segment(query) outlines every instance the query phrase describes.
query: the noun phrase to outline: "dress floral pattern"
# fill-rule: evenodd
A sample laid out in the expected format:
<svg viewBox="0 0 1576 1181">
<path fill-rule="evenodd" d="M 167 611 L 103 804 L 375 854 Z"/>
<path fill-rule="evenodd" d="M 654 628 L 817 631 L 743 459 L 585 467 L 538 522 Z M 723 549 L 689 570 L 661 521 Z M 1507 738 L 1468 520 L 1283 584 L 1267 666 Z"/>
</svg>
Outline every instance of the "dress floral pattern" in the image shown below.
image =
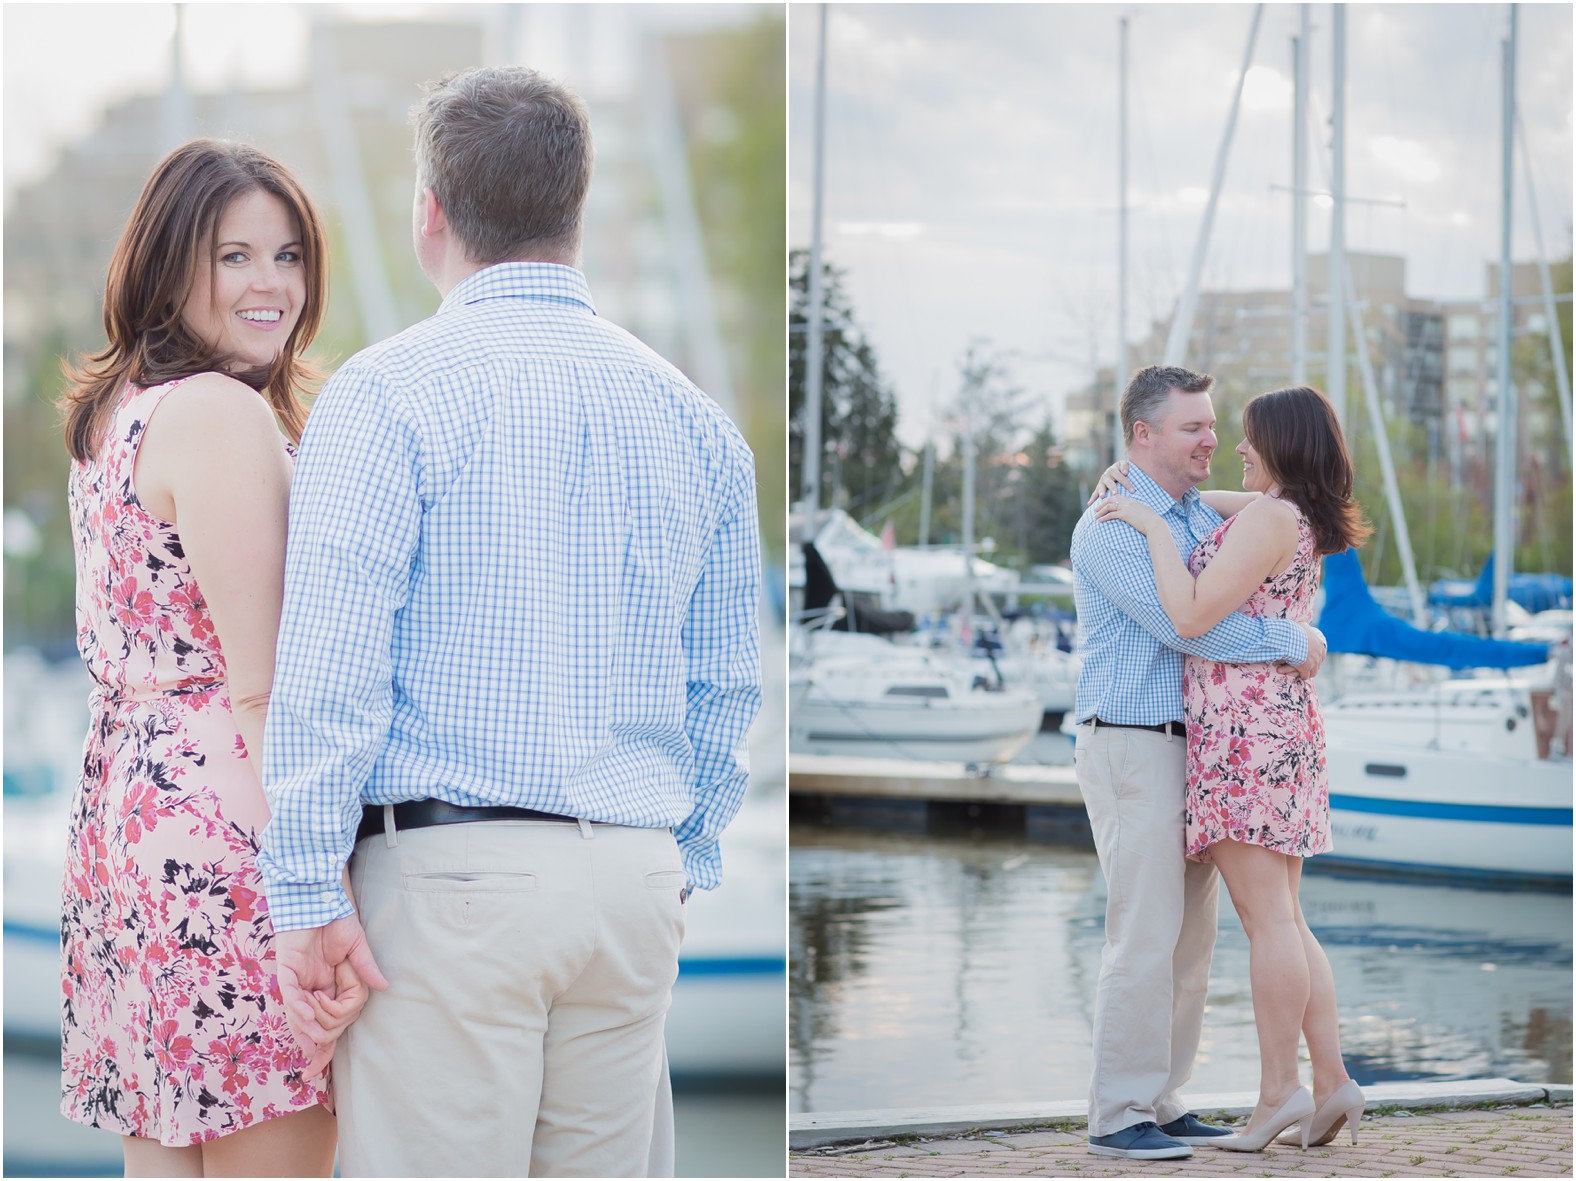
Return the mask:
<svg viewBox="0 0 1576 1181">
<path fill-rule="evenodd" d="M 1278 673 L 1271 663 L 1225 664 L 1189 655 L 1184 662 L 1184 707 L 1188 732 L 1186 803 L 1186 854 L 1192 860 L 1209 861 L 1209 847 L 1225 839 L 1254 844 L 1285 855 L 1305 857 L 1331 850 L 1324 728 L 1314 685 L 1294 675 Z M 1311 527 L 1297 509 L 1299 541 L 1293 560 L 1281 573 L 1265 580 L 1240 610 L 1249 615 L 1310 623 L 1321 568 Z M 1233 516 L 1196 547 L 1188 562 L 1195 578 L 1217 553 L 1234 520 Z"/>
<path fill-rule="evenodd" d="M 131 481 L 138 446 L 155 407 L 178 382 L 144 389 L 128 385 L 101 453 L 92 462 L 72 464 L 69 498 L 77 571 L 78 646 L 95 683 L 81 777 L 72 805 L 62 908 L 62 1114 L 74 1121 L 175 1146 L 196 1144 L 326 1100 L 322 1081 L 303 1078 L 305 1061 L 285 1022 L 271 945 L 273 934 L 256 864 L 259 833 L 268 820 L 267 806 L 231 713 L 223 656 L 207 609 L 174 527 L 145 510 Z"/>
</svg>

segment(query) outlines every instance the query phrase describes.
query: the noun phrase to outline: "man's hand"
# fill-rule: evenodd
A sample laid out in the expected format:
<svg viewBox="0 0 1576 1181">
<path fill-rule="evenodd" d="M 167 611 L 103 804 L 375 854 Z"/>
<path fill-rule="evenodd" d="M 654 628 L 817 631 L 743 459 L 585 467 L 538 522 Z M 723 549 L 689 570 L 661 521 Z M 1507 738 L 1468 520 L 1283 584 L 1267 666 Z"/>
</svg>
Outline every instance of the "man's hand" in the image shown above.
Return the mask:
<svg viewBox="0 0 1576 1181">
<path fill-rule="evenodd" d="M 276 933 L 274 941 L 279 982 L 289 1029 L 309 1057 L 308 1075 L 317 1075 L 327 1064 L 338 1036 L 366 1003 L 366 989 L 383 990 L 389 986 L 374 960 L 357 916 L 351 915 L 336 920 L 323 927 Z"/>
<path fill-rule="evenodd" d="M 1302 664 L 1294 665 L 1284 661 L 1277 662 L 1276 666 L 1277 671 L 1296 675 L 1305 680 L 1312 680 L 1317 674 L 1327 655 L 1327 643 L 1322 631 L 1307 624 L 1299 624 L 1308 636 L 1308 656 Z"/>
</svg>

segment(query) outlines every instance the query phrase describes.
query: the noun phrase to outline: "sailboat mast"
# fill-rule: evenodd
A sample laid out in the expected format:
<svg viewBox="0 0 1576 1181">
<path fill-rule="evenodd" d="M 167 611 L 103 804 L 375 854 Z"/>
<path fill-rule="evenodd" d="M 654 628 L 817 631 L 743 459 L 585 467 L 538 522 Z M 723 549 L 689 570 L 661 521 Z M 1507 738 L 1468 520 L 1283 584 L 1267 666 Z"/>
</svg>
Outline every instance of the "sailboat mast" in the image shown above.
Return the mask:
<svg viewBox="0 0 1576 1181">
<path fill-rule="evenodd" d="M 1252 62 L 1253 51 L 1263 14 L 1263 3 L 1255 6 L 1242 64 L 1224 134 L 1216 158 L 1211 189 L 1187 281 L 1172 323 L 1165 350 L 1163 363 L 1168 366 L 1181 365 L 1186 358 L 1198 291 L 1238 115 L 1247 74 Z"/>
<path fill-rule="evenodd" d="M 805 409 L 803 467 L 804 538 L 813 541 L 817 531 L 820 493 L 821 423 L 823 348 L 822 244 L 824 169 L 825 66 L 828 4 L 819 6 L 819 21 L 813 132 L 813 188 L 811 249 L 808 264 L 807 300 L 808 304 L 805 373 Z"/>
<path fill-rule="evenodd" d="M 1530 219 L 1536 243 L 1541 290 L 1547 325 L 1547 334 L 1557 386 L 1558 401 L 1568 458 L 1572 453 L 1571 386 L 1565 355 L 1565 344 L 1557 313 L 1548 262 L 1541 232 L 1531 160 L 1531 149 L 1527 139 L 1525 125 L 1518 108 L 1514 117 L 1521 148 Z"/>
<path fill-rule="evenodd" d="M 1404 581 L 1413 610 L 1413 621 L 1420 627 L 1426 625 L 1425 601 L 1417 575 L 1413 550 L 1379 397 L 1378 385 L 1374 373 L 1351 276 L 1348 272 L 1344 277 L 1344 300 L 1355 342 L 1355 350 L 1371 428 L 1374 432 L 1376 448 Z"/>
<path fill-rule="evenodd" d="M 1327 264 L 1328 313 L 1325 391 L 1341 424 L 1346 424 L 1346 317 L 1344 305 L 1346 287 L 1345 218 L 1345 5 L 1335 2 L 1333 9 L 1332 45 L 1333 81 L 1332 110 L 1332 202 L 1330 240 Z"/>
<path fill-rule="evenodd" d="M 1506 605 L 1509 579 L 1514 558 L 1514 501 L 1517 433 L 1516 392 L 1511 379 L 1512 294 L 1511 245 L 1515 108 L 1515 72 L 1517 5 L 1510 4 L 1509 36 L 1502 44 L 1502 153 L 1501 190 L 1502 206 L 1498 286 L 1499 308 L 1497 372 L 1499 396 L 1494 513 L 1495 548 L 1492 611 L 1493 636 L 1501 639 L 1507 634 Z"/>
<path fill-rule="evenodd" d="M 962 497 L 962 536 L 966 590 L 965 610 L 973 612 L 973 584 L 974 524 L 976 461 L 973 410 L 974 398 L 970 396 L 965 398 L 964 447 L 964 467 Z M 970 378 L 970 391 L 972 395 L 973 378 Z"/>
<path fill-rule="evenodd" d="M 1127 148 L 1128 126 L 1128 19 L 1124 16 L 1119 22 L 1119 155 L 1118 232 L 1117 345 L 1112 408 L 1108 421 L 1111 440 L 1111 458 L 1114 463 L 1122 457 L 1123 435 L 1118 428 L 1120 402 L 1129 369 L 1127 334 L 1128 218 L 1128 153 Z"/>
<path fill-rule="evenodd" d="M 1307 384 L 1307 328 L 1308 306 L 1307 262 L 1307 108 L 1308 88 L 1307 66 L 1309 23 L 1309 5 L 1301 4 L 1299 35 L 1293 38 L 1293 76 L 1294 82 L 1293 127 L 1292 236 L 1291 384 L 1302 387 Z"/>
</svg>

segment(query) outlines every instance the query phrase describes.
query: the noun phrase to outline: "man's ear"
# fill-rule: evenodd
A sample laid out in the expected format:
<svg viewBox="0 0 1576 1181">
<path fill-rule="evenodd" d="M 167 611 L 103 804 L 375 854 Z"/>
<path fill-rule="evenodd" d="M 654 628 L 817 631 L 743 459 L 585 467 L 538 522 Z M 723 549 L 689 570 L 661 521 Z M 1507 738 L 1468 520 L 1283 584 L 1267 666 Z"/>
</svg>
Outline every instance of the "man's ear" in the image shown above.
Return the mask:
<svg viewBox="0 0 1576 1181">
<path fill-rule="evenodd" d="M 422 198 L 422 214 L 421 231 L 424 236 L 431 238 L 443 234 L 447 229 L 446 213 L 432 188 L 423 189 Z"/>
<path fill-rule="evenodd" d="M 1133 424 L 1133 442 L 1137 443 L 1141 442 L 1147 444 L 1150 440 L 1150 426 L 1146 421 L 1138 420 Z"/>
</svg>

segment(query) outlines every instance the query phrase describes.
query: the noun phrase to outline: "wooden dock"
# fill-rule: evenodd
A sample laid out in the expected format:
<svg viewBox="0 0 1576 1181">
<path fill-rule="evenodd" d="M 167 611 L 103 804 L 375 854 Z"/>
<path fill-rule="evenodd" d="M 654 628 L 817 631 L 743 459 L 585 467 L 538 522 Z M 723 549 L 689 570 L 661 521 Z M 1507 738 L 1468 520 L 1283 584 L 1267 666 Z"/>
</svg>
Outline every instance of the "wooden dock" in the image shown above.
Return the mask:
<svg viewBox="0 0 1576 1181">
<path fill-rule="evenodd" d="M 837 799 L 903 800 L 921 802 L 1067 807 L 1084 808 L 1072 766 L 1006 764 L 993 766 L 986 773 L 957 764 L 922 761 L 791 754 L 789 761 L 789 794 Z"/>
<path fill-rule="evenodd" d="M 1093 849 L 1093 838 L 1073 767 L 1036 764 L 994 765 L 987 770 L 937 762 L 793 754 L 789 761 L 790 811 L 798 818 L 838 826 L 953 835 L 964 832 L 1016 833 L 1029 840 Z"/>
</svg>

